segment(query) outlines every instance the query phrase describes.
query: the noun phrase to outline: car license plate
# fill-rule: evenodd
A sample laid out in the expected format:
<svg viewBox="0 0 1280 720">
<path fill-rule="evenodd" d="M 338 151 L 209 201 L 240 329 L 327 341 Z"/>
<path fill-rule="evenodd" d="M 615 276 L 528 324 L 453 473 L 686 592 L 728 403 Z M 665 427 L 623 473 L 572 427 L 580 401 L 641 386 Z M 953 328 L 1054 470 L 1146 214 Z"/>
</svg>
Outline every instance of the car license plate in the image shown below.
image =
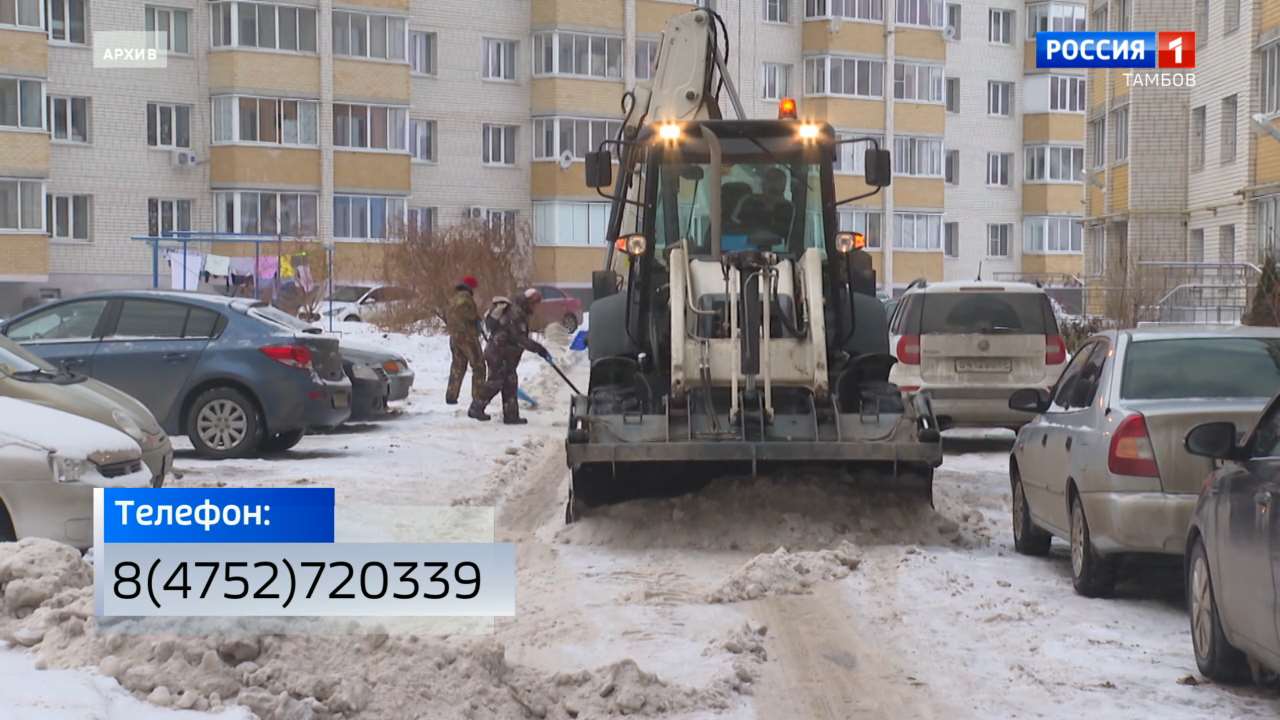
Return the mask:
<svg viewBox="0 0 1280 720">
<path fill-rule="evenodd" d="M 350 398 L 348 393 L 344 391 L 334 393 L 333 398 L 333 406 L 336 408 L 345 408 L 349 406 Z"/>
<path fill-rule="evenodd" d="M 1006 373 L 1011 371 L 1011 361 L 1008 359 L 992 359 L 975 358 L 971 359 L 962 359 L 956 360 L 956 371 L 962 373 Z"/>
</svg>

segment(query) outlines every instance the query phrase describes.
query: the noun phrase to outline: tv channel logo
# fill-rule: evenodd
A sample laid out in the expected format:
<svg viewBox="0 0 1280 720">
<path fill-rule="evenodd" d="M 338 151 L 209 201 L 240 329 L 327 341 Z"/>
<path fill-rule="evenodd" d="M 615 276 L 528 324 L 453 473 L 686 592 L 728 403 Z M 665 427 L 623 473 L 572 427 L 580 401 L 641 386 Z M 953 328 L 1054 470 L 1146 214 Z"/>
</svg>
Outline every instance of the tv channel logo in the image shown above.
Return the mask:
<svg viewBox="0 0 1280 720">
<path fill-rule="evenodd" d="M 1190 70 L 1196 67 L 1196 46 L 1195 33 L 1190 31 L 1168 32 L 1091 32 L 1039 32 L 1036 36 L 1036 63 L 1038 68 L 1113 68 Z"/>
</svg>

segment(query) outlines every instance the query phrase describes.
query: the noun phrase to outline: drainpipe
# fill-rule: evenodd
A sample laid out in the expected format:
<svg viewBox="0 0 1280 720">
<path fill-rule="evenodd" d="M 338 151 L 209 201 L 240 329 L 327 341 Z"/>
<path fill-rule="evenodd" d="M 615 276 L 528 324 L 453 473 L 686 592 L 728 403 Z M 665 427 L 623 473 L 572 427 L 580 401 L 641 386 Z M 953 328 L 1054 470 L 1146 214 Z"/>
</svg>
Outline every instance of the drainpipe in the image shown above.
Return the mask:
<svg viewBox="0 0 1280 720">
<path fill-rule="evenodd" d="M 320 93 L 317 129 L 321 155 L 321 187 L 318 201 L 317 238 L 324 246 L 329 257 L 328 285 L 332 295 L 333 269 L 332 256 L 335 251 L 333 232 L 334 155 L 333 136 L 334 66 L 332 35 L 333 0 L 319 0 L 317 26 L 320 55 Z"/>
<path fill-rule="evenodd" d="M 623 69 L 624 85 L 627 90 L 634 89 L 636 80 L 635 73 L 636 51 L 636 13 L 635 0 L 623 0 L 624 10 L 624 22 Z"/>
<path fill-rule="evenodd" d="M 894 8 L 887 2 L 884 14 L 885 37 L 886 41 L 883 88 L 884 100 L 884 146 L 892 152 L 894 146 L 895 131 L 894 126 L 895 110 L 893 89 L 894 83 L 894 68 L 896 52 L 896 33 Z M 890 185 L 882 189 L 883 203 L 882 238 L 883 284 L 884 289 L 892 298 L 894 281 L 893 268 L 893 241 L 895 230 L 894 210 L 895 206 L 894 185 Z"/>
</svg>

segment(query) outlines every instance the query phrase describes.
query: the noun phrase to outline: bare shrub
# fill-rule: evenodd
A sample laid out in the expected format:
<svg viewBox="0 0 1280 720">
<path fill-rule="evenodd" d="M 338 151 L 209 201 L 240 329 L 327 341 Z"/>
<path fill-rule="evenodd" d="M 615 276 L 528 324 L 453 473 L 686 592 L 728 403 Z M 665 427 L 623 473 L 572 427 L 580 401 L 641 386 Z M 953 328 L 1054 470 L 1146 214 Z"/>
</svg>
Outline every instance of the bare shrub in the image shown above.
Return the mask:
<svg viewBox="0 0 1280 720">
<path fill-rule="evenodd" d="M 409 290 L 409 298 L 391 309 L 377 320 L 384 329 L 401 332 L 412 332 L 442 326 L 447 303 L 460 279 L 468 274 L 477 278 L 476 302 L 482 313 L 494 295 L 510 296 L 527 283 L 532 264 L 531 230 L 526 224 L 500 229 L 478 221 L 470 221 L 431 232 L 410 231 L 402 242 L 387 244 L 384 256 L 383 276 L 386 283 Z"/>
</svg>

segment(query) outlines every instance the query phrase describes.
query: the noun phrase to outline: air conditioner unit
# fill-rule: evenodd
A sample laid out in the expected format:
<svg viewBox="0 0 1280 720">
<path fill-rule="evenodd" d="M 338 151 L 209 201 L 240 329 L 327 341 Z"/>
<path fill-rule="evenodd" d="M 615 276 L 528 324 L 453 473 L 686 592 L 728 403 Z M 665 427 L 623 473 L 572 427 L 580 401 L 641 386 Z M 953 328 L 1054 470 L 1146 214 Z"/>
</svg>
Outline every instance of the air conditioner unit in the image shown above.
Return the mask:
<svg viewBox="0 0 1280 720">
<path fill-rule="evenodd" d="M 197 164 L 197 157 L 194 152 L 187 150 L 174 150 L 171 157 L 171 164 L 175 167 L 190 167 Z"/>
<path fill-rule="evenodd" d="M 472 219 L 479 219 L 483 217 L 483 207 L 469 207 L 464 210 L 464 217 Z"/>
<path fill-rule="evenodd" d="M 957 27 L 949 25 L 943 28 L 942 34 L 945 40 L 951 41 L 956 39 L 958 32 Z"/>
</svg>

